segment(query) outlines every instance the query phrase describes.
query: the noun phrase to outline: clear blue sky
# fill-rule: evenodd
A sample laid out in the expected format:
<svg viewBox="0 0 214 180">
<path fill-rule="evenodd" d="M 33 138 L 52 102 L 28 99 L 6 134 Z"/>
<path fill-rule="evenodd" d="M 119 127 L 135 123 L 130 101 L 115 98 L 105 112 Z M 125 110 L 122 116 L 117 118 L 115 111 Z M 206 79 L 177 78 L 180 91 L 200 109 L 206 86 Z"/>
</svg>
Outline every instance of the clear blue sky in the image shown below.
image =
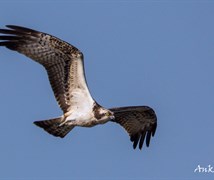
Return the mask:
<svg viewBox="0 0 214 180">
<path fill-rule="evenodd" d="M 55 138 L 34 125 L 33 121 L 46 119 L 59 116 L 61 112 L 55 100 L 44 69 L 40 65 L 17 53 L 0 47 L 0 108 L 1 114 L 0 123 L 0 179 L 50 179 L 58 180 L 69 179 L 183 179 L 214 179 L 214 173 L 194 173 L 194 169 L 199 165 L 206 167 L 210 165 L 214 166 L 214 115 L 214 22 L 214 2 L 205 0 L 191 1 L 167 0 L 161 1 L 121 1 L 117 3 L 110 1 L 92 1 L 39 1 L 35 2 L 19 1 L 0 1 L 0 28 L 7 24 L 14 24 L 36 29 L 56 36 L 76 46 L 84 53 L 86 74 L 89 87 L 93 96 L 102 106 L 109 107 L 135 105 L 149 105 L 155 109 L 158 119 L 158 128 L 149 148 L 145 148 L 141 151 L 132 149 L 132 145 L 126 132 L 117 124 L 110 123 L 92 128 L 76 128 L 64 139 Z"/>
</svg>

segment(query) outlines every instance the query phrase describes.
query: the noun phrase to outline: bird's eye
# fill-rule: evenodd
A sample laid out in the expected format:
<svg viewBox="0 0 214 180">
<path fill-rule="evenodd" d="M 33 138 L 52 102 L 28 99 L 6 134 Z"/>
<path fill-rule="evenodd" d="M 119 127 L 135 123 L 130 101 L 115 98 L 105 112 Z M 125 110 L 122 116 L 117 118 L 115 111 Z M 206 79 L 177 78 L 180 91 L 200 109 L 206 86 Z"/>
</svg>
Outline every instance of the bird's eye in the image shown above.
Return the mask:
<svg viewBox="0 0 214 180">
<path fill-rule="evenodd" d="M 106 116 L 110 116 L 112 114 L 110 112 L 106 112 L 105 114 Z"/>
</svg>

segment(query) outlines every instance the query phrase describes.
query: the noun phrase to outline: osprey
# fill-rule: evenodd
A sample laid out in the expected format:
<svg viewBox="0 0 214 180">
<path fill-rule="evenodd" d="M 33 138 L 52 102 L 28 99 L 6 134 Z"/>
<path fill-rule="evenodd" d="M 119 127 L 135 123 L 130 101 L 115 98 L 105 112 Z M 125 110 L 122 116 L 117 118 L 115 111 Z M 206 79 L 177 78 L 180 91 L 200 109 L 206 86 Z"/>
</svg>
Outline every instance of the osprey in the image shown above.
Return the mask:
<svg viewBox="0 0 214 180">
<path fill-rule="evenodd" d="M 151 135 L 154 136 L 157 125 L 157 120 L 156 115 L 153 109 L 147 106 L 140 106 L 120 107 L 107 109 L 99 105 L 92 97 L 89 91 L 86 81 L 84 69 L 83 55 L 82 52 L 70 44 L 46 33 L 23 27 L 11 25 L 7 25 L 8 29 L 0 29 L 0 33 L 5 35 L 0 35 L 0 46 L 4 46 L 11 50 L 13 50 L 23 54 L 44 66 L 47 72 L 50 83 L 57 101 L 64 114 L 60 117 L 49 119 L 50 120 L 35 121 L 34 124 L 42 128 L 49 133 L 55 136 L 63 138 L 76 126 L 87 127 L 92 127 L 99 124 L 103 124 L 109 122 L 109 121 L 119 123 L 128 133 L 135 149 L 139 143 L 139 149 L 142 149 L 143 143 L 146 137 L 146 146 L 149 147 Z"/>
</svg>

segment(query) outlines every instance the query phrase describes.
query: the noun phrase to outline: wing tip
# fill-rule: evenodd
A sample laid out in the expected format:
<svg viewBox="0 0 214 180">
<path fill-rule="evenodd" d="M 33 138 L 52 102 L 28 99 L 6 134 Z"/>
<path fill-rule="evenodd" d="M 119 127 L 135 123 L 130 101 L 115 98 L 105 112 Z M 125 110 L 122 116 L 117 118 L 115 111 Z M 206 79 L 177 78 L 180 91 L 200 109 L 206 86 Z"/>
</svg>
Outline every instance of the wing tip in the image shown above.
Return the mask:
<svg viewBox="0 0 214 180">
<path fill-rule="evenodd" d="M 154 136 L 156 132 L 157 126 L 157 122 L 155 122 L 151 131 L 152 131 L 152 135 L 154 138 Z"/>
<path fill-rule="evenodd" d="M 15 25 L 4 25 L 8 28 L 14 30 L 22 31 L 26 31 L 37 32 L 35 30 L 21 26 Z"/>
<path fill-rule="evenodd" d="M 153 132 L 155 132 L 155 128 L 154 131 L 150 130 L 142 130 L 141 134 L 137 134 L 133 135 L 130 136 L 130 141 L 133 142 L 133 149 L 136 149 L 137 145 L 141 151 L 142 150 L 144 142 L 145 142 L 147 148 L 148 147 L 150 146 L 151 138 L 152 136 L 153 138 Z"/>
</svg>

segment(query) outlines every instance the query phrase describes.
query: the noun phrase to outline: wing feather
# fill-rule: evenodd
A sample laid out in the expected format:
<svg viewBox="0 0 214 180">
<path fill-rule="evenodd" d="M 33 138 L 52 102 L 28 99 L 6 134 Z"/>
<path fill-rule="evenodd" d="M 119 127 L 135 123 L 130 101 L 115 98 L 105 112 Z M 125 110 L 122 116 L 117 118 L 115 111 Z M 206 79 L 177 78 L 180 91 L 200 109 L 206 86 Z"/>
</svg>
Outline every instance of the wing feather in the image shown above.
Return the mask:
<svg viewBox="0 0 214 180">
<path fill-rule="evenodd" d="M 11 25 L 7 25 L 8 29 L 0 29 L 0 33 L 5 34 L 0 36 L 0 46 L 4 46 L 12 50 L 17 51 L 23 54 L 44 66 L 47 71 L 50 83 L 54 92 L 55 97 L 64 113 L 66 113 L 72 109 L 77 103 L 78 96 L 81 96 L 80 101 L 84 95 L 84 100 L 89 106 L 93 104 L 93 100 L 88 89 L 84 73 L 84 69 L 83 54 L 75 47 L 51 35 L 27 28 L 18 26 Z M 81 104 L 81 102 L 78 103 Z"/>
<path fill-rule="evenodd" d="M 146 143 L 147 147 L 149 146 L 150 142 L 151 136 L 154 136 L 156 130 L 157 124 L 157 118 L 155 113 L 154 110 L 147 106 L 134 106 L 130 107 L 126 107 L 112 108 L 110 110 L 114 113 L 115 119 L 111 121 L 121 124 L 120 125 L 129 133 L 130 139 L 133 143 L 134 150 L 137 146 L 139 143 L 139 149 L 142 149 L 145 138 L 146 138 Z"/>
</svg>

